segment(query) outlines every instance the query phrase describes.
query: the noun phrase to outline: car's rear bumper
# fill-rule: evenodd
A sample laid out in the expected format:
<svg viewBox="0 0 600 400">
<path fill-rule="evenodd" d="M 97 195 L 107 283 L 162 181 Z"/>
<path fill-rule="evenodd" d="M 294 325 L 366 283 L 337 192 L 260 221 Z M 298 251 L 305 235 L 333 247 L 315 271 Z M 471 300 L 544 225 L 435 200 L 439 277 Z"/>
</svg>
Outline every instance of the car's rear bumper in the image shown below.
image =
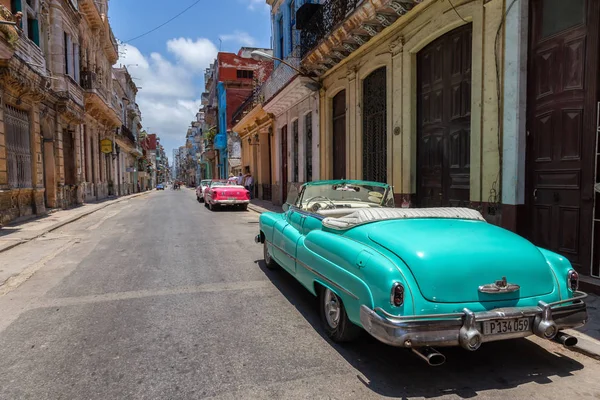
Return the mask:
<svg viewBox="0 0 600 400">
<path fill-rule="evenodd" d="M 232 200 L 212 200 L 212 203 L 216 205 L 220 205 L 224 206 L 231 205 L 239 205 L 248 204 L 251 202 L 248 200 L 234 199 Z"/>
<path fill-rule="evenodd" d="M 364 329 L 377 339 L 387 344 L 402 347 L 412 347 L 435 346 L 439 347 L 454 346 L 461 346 L 468 350 L 477 350 L 482 343 L 524 337 L 534 334 L 547 339 L 553 339 L 561 329 L 573 328 L 586 324 L 588 317 L 586 304 L 581 300 L 587 296 L 584 292 L 576 292 L 574 298 L 548 304 L 541 302 L 536 307 L 523 307 L 503 308 L 480 312 L 473 312 L 465 308 L 462 313 L 399 317 L 389 314 L 377 307 L 375 311 L 363 305 L 360 311 L 360 319 Z M 529 318 L 531 322 L 529 326 L 533 329 L 524 332 L 506 333 L 490 335 L 485 335 L 483 325 L 485 321 L 518 319 L 519 318 Z"/>
</svg>

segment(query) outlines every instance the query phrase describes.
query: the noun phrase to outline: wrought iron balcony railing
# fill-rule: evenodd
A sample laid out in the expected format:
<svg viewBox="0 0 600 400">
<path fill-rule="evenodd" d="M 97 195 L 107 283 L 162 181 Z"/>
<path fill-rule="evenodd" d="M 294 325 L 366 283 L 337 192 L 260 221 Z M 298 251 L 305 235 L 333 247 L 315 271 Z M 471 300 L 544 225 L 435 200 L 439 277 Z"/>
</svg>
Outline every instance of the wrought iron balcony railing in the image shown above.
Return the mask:
<svg viewBox="0 0 600 400">
<path fill-rule="evenodd" d="M 263 102 L 264 98 L 263 85 L 262 85 L 255 88 L 252 93 L 238 108 L 232 115 L 232 124 L 234 125 L 243 119 L 245 115 L 249 113 L 254 107 Z"/>
<path fill-rule="evenodd" d="M 122 124 L 121 131 L 122 135 L 127 138 L 134 144 L 136 143 L 136 139 L 134 134 L 133 133 L 127 126 L 123 125 Z"/>
<path fill-rule="evenodd" d="M 312 15 L 302 22 L 302 27 L 300 37 L 300 57 L 303 58 L 314 48 L 339 24 L 343 22 L 364 0 L 330 0 L 320 5 L 311 4 L 306 6 L 313 6 Z"/>
</svg>

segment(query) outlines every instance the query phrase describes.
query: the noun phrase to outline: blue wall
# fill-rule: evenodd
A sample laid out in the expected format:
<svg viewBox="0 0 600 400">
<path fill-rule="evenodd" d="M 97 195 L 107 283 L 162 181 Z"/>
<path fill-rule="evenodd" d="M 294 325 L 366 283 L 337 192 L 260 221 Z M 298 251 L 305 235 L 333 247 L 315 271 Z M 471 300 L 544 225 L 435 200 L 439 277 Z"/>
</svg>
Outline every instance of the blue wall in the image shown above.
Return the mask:
<svg viewBox="0 0 600 400">
<path fill-rule="evenodd" d="M 219 177 L 223 179 L 227 178 L 229 168 L 228 167 L 227 140 L 227 113 L 226 90 L 223 83 L 219 82 L 217 85 L 218 111 L 219 115 L 218 128 L 218 132 L 215 138 L 215 147 L 219 152 L 219 158 L 218 162 L 219 166 Z"/>
</svg>

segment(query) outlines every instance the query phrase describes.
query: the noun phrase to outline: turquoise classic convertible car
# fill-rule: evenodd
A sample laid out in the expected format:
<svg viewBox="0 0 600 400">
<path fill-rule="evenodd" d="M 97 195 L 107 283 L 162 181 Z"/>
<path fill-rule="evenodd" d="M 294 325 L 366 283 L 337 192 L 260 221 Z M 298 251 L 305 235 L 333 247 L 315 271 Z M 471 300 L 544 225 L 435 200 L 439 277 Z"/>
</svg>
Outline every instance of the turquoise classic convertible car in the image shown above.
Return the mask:
<svg viewBox="0 0 600 400">
<path fill-rule="evenodd" d="M 389 185 L 365 181 L 337 180 L 312 182 L 290 191 L 283 213 L 263 213 L 260 217 L 260 232 L 254 240 L 263 244 L 265 265 L 271 269 L 281 267 L 291 274 L 312 293 L 317 296 L 324 329 L 332 341 L 343 342 L 357 338 L 362 329 L 388 345 L 410 348 L 431 365 L 441 365 L 446 359 L 434 347 L 459 346 L 474 352 L 485 342 L 519 338 L 533 335 L 558 341 L 567 346 L 576 345 L 576 339 L 560 331 L 587 323 L 586 294 L 578 291 L 578 274 L 564 257 L 537 247 L 520 236 L 486 222 L 479 212 L 465 208 L 429 208 L 424 209 L 394 208 L 392 189 Z"/>
</svg>

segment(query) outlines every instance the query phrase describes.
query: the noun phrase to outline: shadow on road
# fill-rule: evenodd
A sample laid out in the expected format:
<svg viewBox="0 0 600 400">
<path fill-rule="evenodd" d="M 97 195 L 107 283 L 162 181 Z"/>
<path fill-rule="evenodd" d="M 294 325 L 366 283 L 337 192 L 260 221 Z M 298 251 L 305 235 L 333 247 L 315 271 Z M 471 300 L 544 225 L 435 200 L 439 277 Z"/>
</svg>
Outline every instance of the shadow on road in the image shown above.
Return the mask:
<svg viewBox="0 0 600 400">
<path fill-rule="evenodd" d="M 364 332 L 360 339 L 355 343 L 340 345 L 329 340 L 322 330 L 316 298 L 288 273 L 282 269 L 276 270 L 267 269 L 263 260 L 254 261 L 275 286 L 329 344 L 357 370 L 365 376 L 357 375 L 357 379 L 374 392 L 383 396 L 404 397 L 434 397 L 453 394 L 462 398 L 472 398 L 487 390 L 498 390 L 514 388 L 527 383 L 548 384 L 552 382 L 551 377 L 569 377 L 573 372 L 583 368 L 582 364 L 560 353 L 551 353 L 526 339 L 484 344 L 477 352 L 468 352 L 460 348 L 440 349 L 447 358 L 447 362 L 440 367 L 430 367 L 406 349 L 392 347 L 381 343 Z"/>
</svg>

